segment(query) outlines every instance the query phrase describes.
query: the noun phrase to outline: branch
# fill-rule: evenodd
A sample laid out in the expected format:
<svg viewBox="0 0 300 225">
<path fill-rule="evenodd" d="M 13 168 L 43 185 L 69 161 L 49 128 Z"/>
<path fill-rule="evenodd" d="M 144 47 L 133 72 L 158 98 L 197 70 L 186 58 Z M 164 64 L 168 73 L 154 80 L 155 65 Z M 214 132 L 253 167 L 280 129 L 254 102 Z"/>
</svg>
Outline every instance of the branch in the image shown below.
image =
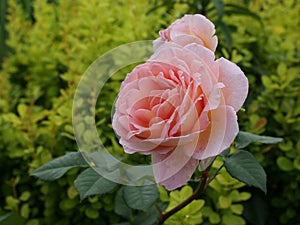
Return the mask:
<svg viewBox="0 0 300 225">
<path fill-rule="evenodd" d="M 203 173 L 200 179 L 199 185 L 197 187 L 191 196 L 189 197 L 184 201 L 169 211 L 165 213 L 160 213 L 161 216 L 158 225 L 163 225 L 164 222 L 171 216 L 189 204 L 194 200 L 201 194 L 203 193 L 206 187 L 208 175 L 209 175 L 209 171 L 210 167 L 208 167 Z"/>
</svg>

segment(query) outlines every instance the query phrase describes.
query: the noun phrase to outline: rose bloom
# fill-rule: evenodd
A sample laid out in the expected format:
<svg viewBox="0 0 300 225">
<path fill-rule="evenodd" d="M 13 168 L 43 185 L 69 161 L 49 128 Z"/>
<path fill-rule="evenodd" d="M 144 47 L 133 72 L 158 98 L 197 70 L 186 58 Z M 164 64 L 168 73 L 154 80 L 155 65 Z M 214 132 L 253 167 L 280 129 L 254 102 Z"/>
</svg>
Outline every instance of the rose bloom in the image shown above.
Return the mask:
<svg viewBox="0 0 300 225">
<path fill-rule="evenodd" d="M 126 77 L 121 86 L 119 95 L 115 105 L 115 113 L 113 117 L 113 127 L 116 133 L 120 137 L 119 142 L 124 147 L 124 151 L 129 154 L 139 152 L 146 155 L 151 154 L 154 174 L 157 183 L 165 186 L 168 190 L 172 190 L 185 184 L 190 178 L 201 161 L 205 162 L 219 154 L 230 146 L 238 132 L 238 126 L 236 113 L 245 101 L 248 90 L 248 81 L 244 74 L 238 66 L 223 58 L 216 60 L 212 51 L 198 44 L 189 44 L 184 47 L 170 43 L 164 43 L 146 63 L 138 66 Z"/>
<path fill-rule="evenodd" d="M 168 42 L 173 42 L 181 46 L 184 46 L 188 44 L 195 43 L 202 45 L 210 50 L 215 51 L 217 46 L 218 40 L 215 35 L 215 28 L 213 23 L 204 16 L 199 14 L 193 15 L 186 15 L 180 19 L 177 20 L 173 23 L 165 30 L 159 32 L 160 37 L 154 41 L 154 48 L 155 50 L 160 47 L 163 43 Z"/>
</svg>

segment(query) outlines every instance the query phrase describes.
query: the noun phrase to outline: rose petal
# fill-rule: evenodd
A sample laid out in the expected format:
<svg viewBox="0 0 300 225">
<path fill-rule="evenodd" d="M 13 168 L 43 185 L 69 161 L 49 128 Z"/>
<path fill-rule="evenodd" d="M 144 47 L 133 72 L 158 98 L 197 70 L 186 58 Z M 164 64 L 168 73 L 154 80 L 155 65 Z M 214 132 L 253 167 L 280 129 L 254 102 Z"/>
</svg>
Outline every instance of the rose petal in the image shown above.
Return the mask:
<svg viewBox="0 0 300 225">
<path fill-rule="evenodd" d="M 201 39 L 194 36 L 190 36 L 185 34 L 179 35 L 181 34 L 178 34 L 172 38 L 172 42 L 173 41 L 178 44 L 182 46 L 184 46 L 192 43 L 196 43 L 200 45 L 204 45 L 204 43 Z"/>
<path fill-rule="evenodd" d="M 218 74 L 219 66 L 216 62 L 215 64 L 215 57 L 214 52 L 200 45 L 193 43 L 190 44 L 184 47 L 194 53 L 194 55 L 198 58 L 193 58 L 193 60 L 198 60 L 205 65 L 205 69 L 209 71 L 211 78 L 215 78 L 215 81 L 219 80 L 218 79 Z M 192 71 L 192 73 L 195 72 L 199 72 L 197 71 Z"/>
<path fill-rule="evenodd" d="M 115 113 L 112 122 L 112 126 L 113 126 L 115 131 L 118 136 L 123 137 L 121 136 L 126 136 L 128 132 L 130 129 L 128 117 L 127 115 L 121 115 L 117 113 Z"/>
<path fill-rule="evenodd" d="M 194 154 L 193 157 L 197 159 L 201 160 L 218 155 L 230 146 L 238 132 L 239 131 L 236 114 L 234 110 L 231 106 L 221 106 L 215 110 L 211 111 L 211 117 L 210 115 L 211 121 L 210 126 L 204 132 L 200 133 L 198 145 L 197 150 Z"/>
<path fill-rule="evenodd" d="M 225 86 L 221 83 L 218 83 L 214 85 L 212 89 L 209 93 L 206 93 L 207 99 L 207 101 L 204 110 L 205 111 L 213 110 L 217 108 L 221 103 L 222 102 L 224 102 L 224 99 L 222 90 L 221 89 Z"/>
<path fill-rule="evenodd" d="M 155 63 L 155 62 L 165 66 L 166 67 L 171 68 L 175 68 L 178 72 L 178 70 L 182 70 L 185 73 L 190 74 L 190 72 L 189 67 L 187 63 L 190 63 L 185 59 L 189 59 L 183 55 L 187 52 L 183 50 L 181 46 L 180 46 L 175 43 L 166 43 L 163 45 L 156 51 L 154 53 L 149 59 L 147 62 Z"/>
<path fill-rule="evenodd" d="M 217 46 L 218 40 L 216 36 L 214 36 L 215 32 L 215 28 L 213 23 L 205 17 L 203 15 L 197 14 L 193 16 L 190 16 L 191 20 L 189 22 L 190 30 L 195 33 L 196 36 L 203 37 L 201 38 L 204 43 L 204 46 L 212 50 L 213 51 L 215 51 Z"/>
<path fill-rule="evenodd" d="M 208 158 L 201 160 L 200 159 L 199 165 L 198 167 L 200 171 L 204 171 L 205 170 L 212 164 L 216 157 L 215 156 L 213 157 Z"/>
<path fill-rule="evenodd" d="M 153 50 L 155 51 L 165 43 L 164 39 L 163 39 L 160 37 L 156 39 L 153 41 Z"/>
<path fill-rule="evenodd" d="M 198 165 L 199 161 L 190 157 L 186 155 L 183 148 L 188 148 L 192 146 L 187 145 L 185 146 L 177 147 L 175 151 L 170 154 L 162 154 L 156 153 L 152 154 L 153 169 L 156 181 L 160 184 L 165 186 L 169 190 L 173 190 L 185 183 L 190 179 Z"/>
<path fill-rule="evenodd" d="M 160 38 L 154 41 L 153 43 L 155 51 L 164 44 L 162 42 L 173 42 L 178 44 L 182 46 L 182 47 L 188 44 L 192 43 L 196 43 L 201 45 L 215 52 L 217 46 L 218 40 L 216 36 L 214 36 L 215 32 L 214 24 L 204 16 L 199 14 L 195 15 L 186 15 L 182 18 L 177 20 L 173 23 L 165 30 L 159 32 Z"/>
<path fill-rule="evenodd" d="M 217 60 L 217 61 L 219 65 L 220 74 L 219 75 L 219 81 L 223 83 L 226 86 L 222 89 L 223 95 L 224 97 L 227 105 L 231 105 L 234 109 L 236 112 L 240 109 L 244 102 L 247 96 L 248 92 L 248 81 L 246 77 L 240 68 L 235 64 L 223 58 L 221 58 Z"/>
</svg>

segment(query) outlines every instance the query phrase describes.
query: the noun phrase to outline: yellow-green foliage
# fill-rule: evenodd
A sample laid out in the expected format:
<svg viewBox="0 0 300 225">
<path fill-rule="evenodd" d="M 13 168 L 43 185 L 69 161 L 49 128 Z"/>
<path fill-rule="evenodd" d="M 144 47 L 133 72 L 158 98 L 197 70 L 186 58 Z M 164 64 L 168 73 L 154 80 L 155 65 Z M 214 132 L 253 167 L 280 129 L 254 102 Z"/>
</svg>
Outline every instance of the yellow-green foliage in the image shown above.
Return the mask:
<svg viewBox="0 0 300 225">
<path fill-rule="evenodd" d="M 238 225 L 242 225 L 247 224 L 245 220 L 242 216 L 243 211 L 243 207 L 242 202 L 247 200 L 251 197 L 251 193 L 239 191 L 239 188 L 243 187 L 244 184 L 233 178 L 227 173 L 225 169 L 222 169 L 216 177 L 209 186 L 211 188 L 207 191 L 207 195 L 215 196 L 214 201 L 215 205 L 208 207 L 204 208 L 204 213 L 203 211 L 204 216 L 208 217 L 208 221 L 206 224 Z"/>
<path fill-rule="evenodd" d="M 202 215 L 201 210 L 204 205 L 204 200 L 200 199 L 198 200 L 194 200 L 188 205 L 172 216 L 164 223 L 167 225 L 176 225 L 185 224 L 194 225 L 199 224 L 203 221 L 202 219 Z M 188 185 L 183 187 L 180 191 L 176 190 L 171 192 L 169 198 L 164 199 L 170 202 L 166 210 L 167 211 L 168 211 L 175 207 L 185 200 L 193 193 L 193 189 L 189 186 Z M 163 190 L 162 187 L 161 190 Z"/>
<path fill-rule="evenodd" d="M 259 65 L 254 63 L 250 65 L 249 70 L 252 66 L 250 93 L 257 92 L 256 96 L 253 96 L 254 101 L 246 107 L 246 112 L 242 114 L 243 125 L 247 131 L 257 133 L 263 133 L 267 135 L 283 137 L 285 140 L 276 147 L 252 146 L 251 149 L 267 171 L 269 188 L 267 197 L 272 217 L 269 222 L 271 224 L 295 224 L 299 223 L 300 218 L 297 210 L 300 206 L 300 193 L 299 188 L 300 178 L 299 174 L 300 166 L 300 143 L 299 139 L 300 129 L 300 68 L 299 64 L 300 60 L 300 16 L 299 18 L 300 5 L 298 1 L 294 0 L 281 1 L 277 0 L 255 0 L 249 2 L 249 8 L 258 13 L 261 18 L 262 26 L 258 23 L 254 23 L 247 18 L 243 18 L 235 16 L 226 19 L 228 23 L 233 24 L 237 27 L 237 32 L 233 32 L 234 43 L 240 43 L 237 48 L 243 48 L 243 39 L 249 40 L 256 49 L 252 50 L 248 48 L 252 53 L 252 58 L 256 57 Z M 237 3 L 237 1 L 227 1 L 226 2 Z M 258 71 L 256 75 L 252 71 Z"/>
<path fill-rule="evenodd" d="M 87 68 L 96 58 L 110 49 L 121 44 L 138 40 L 152 39 L 162 25 L 167 22 L 164 15 L 165 11 L 163 7 L 152 13 L 146 13 L 154 6 L 150 3 L 141 1 L 123 0 L 116 1 L 102 0 L 83 1 L 79 0 L 62 0 L 50 5 L 46 0 L 36 0 L 33 5 L 34 11 L 34 24 L 29 20 L 27 15 L 16 1 L 10 0 L 7 28 L 9 35 L 7 43 L 13 52 L 4 61 L 0 77 L 0 127 L 0 139 L 1 197 L 0 208 L 16 212 L 15 219 L 19 215 L 25 220 L 27 225 L 50 224 L 90 224 L 94 219 L 99 224 L 111 224 L 118 221 L 119 217 L 113 213 L 113 194 L 105 196 L 98 200 L 92 198 L 81 203 L 73 185 L 74 179 L 78 173 L 78 169 L 72 170 L 63 178 L 56 182 L 46 183 L 29 176 L 32 171 L 52 159 L 69 151 L 76 151 L 77 147 L 73 135 L 71 123 L 73 96 L 78 82 L 81 76 Z M 103 126 L 99 130 L 107 128 Z M 118 90 L 114 89 L 115 95 Z"/>
<path fill-rule="evenodd" d="M 175 225 L 188 224 L 193 225 L 200 224 L 235 225 L 243 225 L 247 223 L 242 216 L 243 210 L 243 206 L 241 203 L 249 199 L 252 195 L 248 192 L 238 190 L 246 185 L 231 177 L 223 167 L 218 173 L 216 177 L 209 185 L 206 191 L 202 194 L 198 200 L 194 200 L 191 204 L 185 207 L 174 215 L 169 218 L 166 222 L 167 225 Z M 192 188 L 187 185 L 180 190 L 173 191 L 168 195 L 166 191 L 160 186 L 160 199 L 164 202 L 169 202 L 168 206 L 165 211 L 169 211 L 183 201 L 192 194 Z M 223 164 L 221 159 L 217 158 L 212 167 L 213 171 L 217 171 Z"/>
<path fill-rule="evenodd" d="M 26 225 L 55 224 L 59 225 L 74 224 L 112 224 L 124 221 L 114 211 L 113 201 L 116 193 L 91 197 L 81 203 L 73 182 L 80 169 L 73 169 L 58 181 L 46 183 L 29 176 L 32 171 L 54 158 L 77 149 L 71 124 L 72 104 L 74 93 L 82 74 L 97 57 L 118 45 L 138 40 L 153 39 L 158 36 L 157 32 L 185 13 L 199 12 L 199 1 L 178 1 L 88 0 L 58 0 L 51 4 L 46 0 L 35 0 L 33 4 L 33 23 L 27 14 L 14 0 L 10 0 L 7 28 L 9 36 L 7 43 L 11 53 L 4 59 L 0 73 L 0 187 L 0 216 L 2 210 L 13 211 L 14 224 L 20 224 L 24 220 Z M 264 166 L 268 174 L 268 204 L 275 222 L 269 218 L 268 224 L 297 224 L 300 215 L 296 210 L 300 208 L 299 172 L 300 168 L 300 109 L 299 52 L 300 46 L 299 19 L 300 4 L 295 0 L 252 0 L 247 4 L 237 0 L 224 0 L 224 3 L 240 4 L 259 14 L 262 23 L 246 15 L 224 14 L 222 20 L 231 28 L 232 46 L 227 46 L 222 41 L 224 36 L 217 25 L 221 45 L 216 55 L 225 57 L 239 64 L 245 72 L 250 82 L 250 94 L 244 112 L 239 112 L 240 129 L 259 134 L 284 137 L 285 141 L 277 146 L 265 147 L 261 145 L 252 145 L 250 149 Z M 167 224 L 217 224 L 232 225 L 247 224 L 242 214 L 245 210 L 244 203 L 252 196 L 241 183 L 231 177 L 223 168 L 209 186 L 203 198 L 194 202 L 166 221 Z M 119 74 L 111 80 L 103 91 L 103 101 L 98 105 L 97 112 L 105 112 L 98 124 L 98 132 L 107 148 L 120 156 L 123 149 L 118 145 L 111 128 L 106 125 L 110 123 L 110 109 L 124 74 Z M 161 201 L 170 201 L 167 211 L 177 204 L 191 193 L 191 186 L 187 185 L 179 191 L 161 194 Z M 207 16 L 215 22 L 219 19 L 214 8 L 213 1 L 206 5 Z M 145 162 L 140 156 L 132 161 Z M 221 161 L 216 161 L 214 165 L 218 169 Z"/>
</svg>

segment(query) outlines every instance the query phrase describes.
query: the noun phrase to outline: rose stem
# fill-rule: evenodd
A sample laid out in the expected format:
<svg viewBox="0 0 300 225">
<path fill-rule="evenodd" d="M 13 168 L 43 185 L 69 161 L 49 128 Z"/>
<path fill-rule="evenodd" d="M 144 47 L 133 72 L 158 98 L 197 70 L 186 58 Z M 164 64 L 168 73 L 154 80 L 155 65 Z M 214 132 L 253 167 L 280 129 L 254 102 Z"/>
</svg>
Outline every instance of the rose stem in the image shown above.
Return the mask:
<svg viewBox="0 0 300 225">
<path fill-rule="evenodd" d="M 158 224 L 159 225 L 163 225 L 164 222 L 171 216 L 186 206 L 199 196 L 199 195 L 203 193 L 206 187 L 207 180 L 209 173 L 210 166 L 202 173 L 199 184 L 191 196 L 189 197 L 184 201 L 169 211 L 165 213 L 161 213 L 161 210 L 159 210 L 160 212 L 160 220 Z"/>
</svg>

